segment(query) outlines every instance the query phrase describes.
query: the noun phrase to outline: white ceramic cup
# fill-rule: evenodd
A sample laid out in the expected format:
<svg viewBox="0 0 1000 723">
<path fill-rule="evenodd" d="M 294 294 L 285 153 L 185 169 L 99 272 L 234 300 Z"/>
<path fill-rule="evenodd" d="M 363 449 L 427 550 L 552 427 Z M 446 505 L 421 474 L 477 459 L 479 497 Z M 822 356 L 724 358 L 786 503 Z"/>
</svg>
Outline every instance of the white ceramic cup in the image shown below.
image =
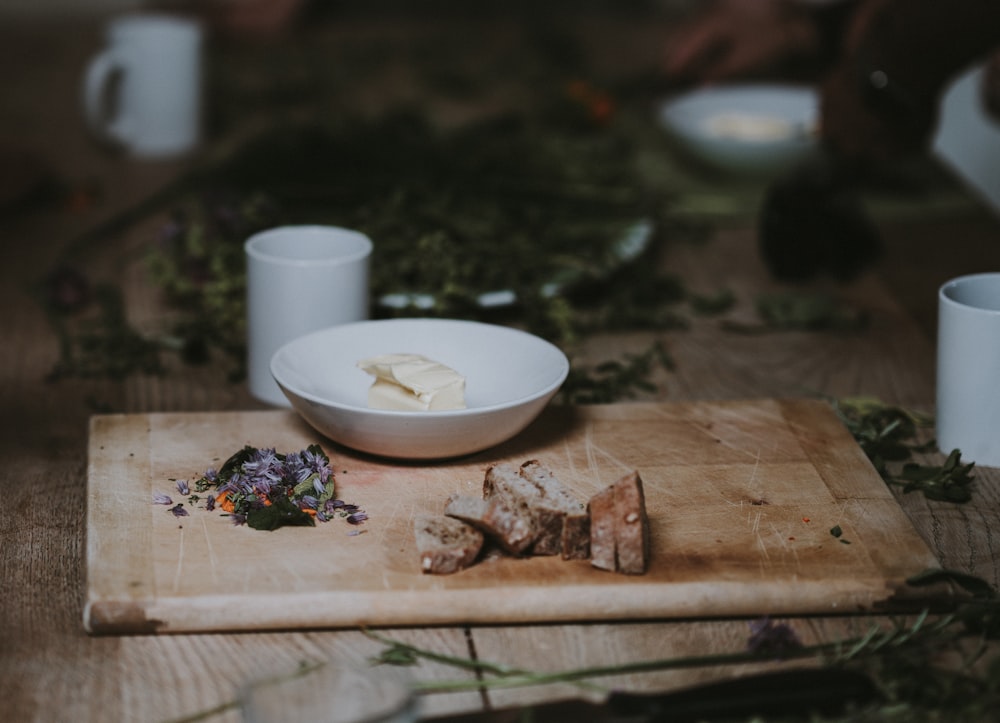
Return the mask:
<svg viewBox="0 0 1000 723">
<path fill-rule="evenodd" d="M 133 156 L 149 158 L 173 156 L 192 151 L 200 141 L 202 114 L 202 58 L 203 30 L 198 20 L 163 14 L 133 14 L 115 18 L 107 26 L 105 47 L 88 62 L 83 81 L 83 108 L 88 125 L 100 139 L 121 146 Z"/>
<path fill-rule="evenodd" d="M 961 451 L 963 461 L 1000 468 L 1000 273 L 982 273 L 955 278 L 942 285 L 939 290 L 936 414 L 936 433 L 939 449 L 946 454 L 957 448 Z"/>
<path fill-rule="evenodd" d="M 250 392 L 257 399 L 278 406 L 291 406 L 270 373 L 271 358 L 280 347 L 298 337 L 323 328 L 367 319 L 369 311 L 369 265 L 373 244 L 367 236 L 357 231 L 327 226 L 285 226 L 264 231 L 251 236 L 245 243 L 247 267 L 247 371 Z"/>
</svg>

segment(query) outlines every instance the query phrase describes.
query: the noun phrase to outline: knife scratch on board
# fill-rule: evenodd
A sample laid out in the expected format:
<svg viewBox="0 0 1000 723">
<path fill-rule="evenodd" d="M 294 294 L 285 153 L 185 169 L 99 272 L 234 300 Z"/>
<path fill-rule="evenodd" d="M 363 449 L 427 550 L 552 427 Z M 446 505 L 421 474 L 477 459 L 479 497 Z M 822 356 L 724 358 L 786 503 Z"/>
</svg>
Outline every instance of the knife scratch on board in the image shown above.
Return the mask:
<svg viewBox="0 0 1000 723">
<path fill-rule="evenodd" d="M 205 541 L 207 552 L 206 556 L 208 560 L 213 583 L 218 582 L 217 567 L 217 560 L 208 529 L 205 516 L 200 516 L 200 520 Z"/>
<path fill-rule="evenodd" d="M 597 488 L 601 487 L 603 484 L 600 478 L 600 465 L 598 461 L 599 456 L 627 471 L 633 469 L 621 459 L 610 452 L 603 447 L 594 443 L 588 430 L 584 443 L 589 472 L 591 476 L 595 481 Z"/>
<path fill-rule="evenodd" d="M 175 572 L 172 589 L 174 593 L 179 592 L 182 577 L 184 554 L 184 546 L 185 530 L 182 524 L 178 535 L 177 554 L 177 563 L 175 568 Z"/>
</svg>

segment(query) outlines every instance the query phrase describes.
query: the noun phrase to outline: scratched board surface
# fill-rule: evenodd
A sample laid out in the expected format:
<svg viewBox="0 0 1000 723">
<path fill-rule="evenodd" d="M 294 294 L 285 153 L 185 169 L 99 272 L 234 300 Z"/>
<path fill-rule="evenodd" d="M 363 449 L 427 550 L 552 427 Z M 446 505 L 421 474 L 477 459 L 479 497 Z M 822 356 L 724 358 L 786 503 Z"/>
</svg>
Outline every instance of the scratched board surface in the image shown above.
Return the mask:
<svg viewBox="0 0 1000 723">
<path fill-rule="evenodd" d="M 869 611 L 887 607 L 908 576 L 939 565 L 855 442 L 826 404 L 809 400 L 748 400 L 727 402 L 622 404 L 550 409 L 513 441 L 474 456 L 445 462 L 401 463 L 358 454 L 329 443 L 289 411 L 107 415 L 92 417 L 89 442 L 85 629 L 95 633 L 145 633 L 395 625 L 639 619 Z M 547 463 L 582 502 L 633 469 L 643 477 L 652 534 L 652 560 L 645 576 L 624 576 L 553 557 L 519 559 L 490 555 L 465 571 L 445 576 L 421 574 L 411 525 L 418 512 L 440 512 L 449 493 L 479 493 L 486 467 L 501 460 L 519 464 L 531 458 Z M 339 519 L 312 527 L 261 531 L 235 526 L 219 512 L 188 504 L 190 515 L 179 518 L 151 500 L 156 492 L 176 495 L 175 480 L 193 480 L 245 445 L 296 451 L 319 442 L 330 455 L 339 497 L 366 510 L 370 519 L 356 528 Z"/>
</svg>

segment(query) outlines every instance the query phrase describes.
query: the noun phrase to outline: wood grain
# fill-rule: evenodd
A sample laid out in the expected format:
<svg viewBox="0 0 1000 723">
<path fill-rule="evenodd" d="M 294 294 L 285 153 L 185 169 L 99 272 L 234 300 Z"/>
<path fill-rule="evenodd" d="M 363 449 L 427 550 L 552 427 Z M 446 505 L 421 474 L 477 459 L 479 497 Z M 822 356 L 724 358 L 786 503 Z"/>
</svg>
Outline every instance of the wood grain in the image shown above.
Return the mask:
<svg viewBox="0 0 1000 723">
<path fill-rule="evenodd" d="M 95 412 L 152 413 L 262 409 L 241 385 L 227 383 L 222 365 L 172 367 L 166 376 L 138 376 L 125 380 L 79 379 L 50 383 L 44 377 L 58 357 L 58 342 L 34 296 L 35 284 L 60 260 L 72 239 L 163 187 L 192 161 L 139 163 L 94 144 L 81 122 L 78 105 L 80 70 L 102 40 L 99 22 L 0 23 L 0 63 L 6 79 L 0 141 L 33 150 L 49 164 L 57 182 L 98 191 L 90 206 L 72 207 L 58 199 L 0 217 L 0 308 L 4 313 L 0 363 L 0 626 L 0 686 L 5 721 L 238 721 L 237 694 L 251 680 L 295 671 L 301 663 L 329 660 L 362 666 L 384 647 L 357 630 L 259 631 L 162 635 L 88 636 L 80 625 L 86 590 L 88 417 Z M 870 395 L 932 413 L 934 394 L 933 333 L 937 285 L 954 275 L 995 267 L 1000 256 L 997 218 L 982 210 L 927 218 L 921 196 L 898 199 L 914 209 L 908 222 L 881 221 L 888 252 L 875 272 L 843 287 L 812 283 L 801 290 L 822 290 L 870 312 L 870 327 L 853 333 L 798 332 L 739 335 L 721 330 L 715 318 L 694 319 L 690 329 L 598 334 L 581 341 L 576 358 L 587 363 L 645 351 L 653 340 L 663 342 L 677 366 L 656 376 L 658 388 L 643 401 L 718 400 L 824 394 L 832 396 Z M 535 669 L 553 670 L 744 650 L 749 629 L 745 619 L 396 628 L 391 637 L 440 653 Z M 941 503 L 894 491 L 895 498 L 942 566 L 975 574 L 1000 587 L 1000 469 L 977 468 L 974 498 L 967 506 Z M 679 277 L 697 294 L 731 289 L 738 300 L 732 315 L 752 321 L 755 296 L 783 288 L 769 279 L 757 257 L 752 218 L 717 224 L 702 244 L 668 243 L 662 269 Z M 144 330 L 160 327 L 166 308 L 141 259 L 165 219 L 156 218 L 78 249 L 68 261 L 98 280 L 121 282 L 131 320 Z M 394 98 L 416 99 L 407 54 L 428 46 L 419 36 L 422 28 L 344 22 L 335 23 L 328 46 L 346 57 L 379 55 L 404 91 Z M 656 62 L 669 27 L 622 18 L 594 23 L 598 57 L 627 72 Z M 424 696 L 427 715 L 531 703 L 600 691 L 560 685 Z M 593 682 L 617 690 L 662 690 L 746 672 L 747 667 L 706 668 L 611 676 Z M 806 642 L 856 636 L 882 617 L 832 615 L 785 618 Z M 412 670 L 420 681 L 475 680 L 475 674 L 425 660 Z M 386 99 L 385 84 L 369 84 L 337 106 L 375 112 Z M 471 117 L 501 105 L 492 95 L 449 104 L 450 117 Z M 943 459 L 934 451 L 921 459 L 931 463 Z M 706 188 L 725 194 L 714 178 Z M 248 51 L 250 66 L 261 60 Z"/>
<path fill-rule="evenodd" d="M 938 565 L 882 481 L 827 403 L 809 400 L 746 400 L 726 402 L 609 405 L 550 409 L 520 437 L 489 452 L 444 464 L 402 465 L 332 448 L 331 463 L 338 472 L 338 496 L 368 511 L 363 535 L 336 520 L 313 528 L 285 528 L 268 533 L 231 525 L 222 514 L 188 504 L 191 516 L 178 518 L 152 501 L 154 493 L 172 493 L 176 479 L 192 479 L 247 444 L 297 452 L 316 440 L 292 412 L 261 412 L 98 416 L 92 420 L 90 445 L 86 628 L 93 633 L 147 633 L 402 625 L 713 617 L 870 611 L 886 607 L 907 577 Z M 650 568 L 643 576 L 623 576 L 594 569 L 587 561 L 491 556 L 457 575 L 437 576 L 420 572 L 411 523 L 417 514 L 439 512 L 452 492 L 476 493 L 488 464 L 538 459 L 550 466 L 582 503 L 626 473 L 639 471 L 644 481 L 652 538 Z M 835 525 L 844 531 L 839 540 L 829 532 Z"/>
</svg>

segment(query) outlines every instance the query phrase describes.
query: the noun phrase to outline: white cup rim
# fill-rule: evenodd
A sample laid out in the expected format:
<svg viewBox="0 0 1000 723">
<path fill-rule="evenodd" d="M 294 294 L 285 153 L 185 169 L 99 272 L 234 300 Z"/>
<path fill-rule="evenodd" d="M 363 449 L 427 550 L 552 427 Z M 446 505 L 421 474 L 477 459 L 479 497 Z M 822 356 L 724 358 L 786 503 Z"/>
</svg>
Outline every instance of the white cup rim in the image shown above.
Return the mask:
<svg viewBox="0 0 1000 723">
<path fill-rule="evenodd" d="M 246 254 L 258 261 L 276 265 L 296 266 L 335 266 L 352 263 L 365 258 L 371 254 L 373 245 L 369 237 L 360 231 L 340 227 L 316 225 L 289 225 L 269 229 L 255 233 L 246 240 L 244 247 Z M 339 244 L 322 254 L 311 254 L 305 258 L 280 254 L 263 247 L 280 237 L 287 237 L 298 240 L 306 238 L 314 240 L 324 238 Z"/>
<path fill-rule="evenodd" d="M 953 278 L 943 283 L 939 288 L 938 296 L 941 303 L 986 314 L 1000 314 L 1000 272 L 981 272 Z M 968 289 L 983 283 L 995 284 L 997 288 L 997 306 L 984 306 L 957 298 L 959 291 Z"/>
<path fill-rule="evenodd" d="M 108 33 L 113 36 L 123 32 L 134 32 L 138 30 L 160 31 L 167 30 L 177 30 L 187 32 L 201 33 L 204 25 L 197 17 L 151 10 L 149 11 L 136 11 L 116 17 L 110 21 L 107 27 Z"/>
</svg>

